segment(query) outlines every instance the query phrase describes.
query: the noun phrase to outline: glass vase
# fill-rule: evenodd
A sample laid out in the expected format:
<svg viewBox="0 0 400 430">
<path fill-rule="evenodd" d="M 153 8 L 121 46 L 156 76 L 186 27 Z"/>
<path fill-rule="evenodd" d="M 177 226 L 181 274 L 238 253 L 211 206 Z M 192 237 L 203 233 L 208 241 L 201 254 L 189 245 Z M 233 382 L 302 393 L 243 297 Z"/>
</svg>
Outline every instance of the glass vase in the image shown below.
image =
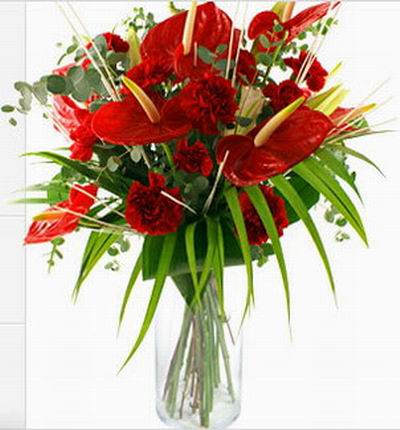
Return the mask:
<svg viewBox="0 0 400 430">
<path fill-rule="evenodd" d="M 217 430 L 226 428 L 240 415 L 241 397 L 242 340 L 241 330 L 233 330 L 230 320 L 221 308 L 218 300 L 214 278 L 212 276 L 205 289 L 200 304 L 189 307 L 177 288 L 172 283 L 166 286 L 162 300 L 157 312 L 156 329 L 156 371 L 157 411 L 161 420 L 170 427 L 177 429 L 203 429 Z"/>
</svg>

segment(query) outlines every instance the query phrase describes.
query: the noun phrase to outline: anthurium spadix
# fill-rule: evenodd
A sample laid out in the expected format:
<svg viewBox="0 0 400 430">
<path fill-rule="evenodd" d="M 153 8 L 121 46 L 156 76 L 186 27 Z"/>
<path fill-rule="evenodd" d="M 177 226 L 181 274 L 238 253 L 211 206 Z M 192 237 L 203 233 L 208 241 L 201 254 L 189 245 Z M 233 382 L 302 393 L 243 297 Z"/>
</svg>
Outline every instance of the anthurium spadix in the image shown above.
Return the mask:
<svg viewBox="0 0 400 430">
<path fill-rule="evenodd" d="M 272 12 L 276 13 L 282 22 L 285 22 L 289 20 L 292 16 L 295 5 L 294 1 L 281 2 L 282 1 L 275 3 L 275 4 L 272 9 Z"/>
<path fill-rule="evenodd" d="M 149 120 L 154 124 L 159 123 L 161 118 L 156 106 L 148 95 L 134 82 L 130 79 L 125 76 L 122 79 L 122 81 L 136 99 L 140 105 L 147 115 Z"/>
<path fill-rule="evenodd" d="M 158 95 L 151 97 L 147 94 L 134 82 L 126 77 L 122 77 L 123 84 L 132 92 L 122 101 L 109 103 L 101 107 L 94 116 L 92 122 L 92 128 L 95 134 L 101 139 L 107 142 L 119 145 L 143 145 L 153 143 L 162 143 L 183 136 L 190 130 L 191 126 L 190 122 L 187 118 L 182 109 L 178 98 L 173 98 L 167 101 Z"/>
<path fill-rule="evenodd" d="M 279 112 L 265 123 L 257 127 L 244 136 L 236 134 L 224 137 L 217 145 L 217 160 L 220 164 L 225 159 L 223 174 L 230 182 L 237 186 L 244 186 L 255 185 L 279 174 L 287 172 L 290 168 L 304 160 L 317 150 L 324 141 L 334 126 L 329 117 L 322 113 L 303 106 L 304 98 L 300 98 L 286 108 Z"/>
<path fill-rule="evenodd" d="M 182 43 L 183 47 L 183 54 L 187 56 L 190 52 L 192 47 L 194 30 L 196 20 L 197 8 L 197 0 L 192 0 L 190 8 L 186 17 Z"/>
<path fill-rule="evenodd" d="M 376 103 L 372 103 L 367 105 L 352 109 L 343 109 L 341 113 L 339 113 L 333 118 L 333 122 L 338 126 L 351 122 L 361 117 L 375 109 L 376 109 L 377 105 Z"/>
<path fill-rule="evenodd" d="M 285 108 L 279 112 L 269 120 L 257 134 L 254 139 L 254 144 L 257 148 L 267 143 L 272 134 L 304 103 L 305 99 L 303 96 L 298 99 Z"/>
</svg>

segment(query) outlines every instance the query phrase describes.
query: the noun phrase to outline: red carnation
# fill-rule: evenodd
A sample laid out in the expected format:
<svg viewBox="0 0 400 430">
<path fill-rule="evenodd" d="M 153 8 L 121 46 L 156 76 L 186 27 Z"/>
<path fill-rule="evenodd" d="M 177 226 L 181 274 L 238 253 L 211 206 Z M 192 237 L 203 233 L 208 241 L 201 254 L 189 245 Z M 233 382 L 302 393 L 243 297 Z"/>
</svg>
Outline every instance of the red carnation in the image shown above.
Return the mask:
<svg viewBox="0 0 400 430">
<path fill-rule="evenodd" d="M 326 80 L 328 76 L 328 72 L 324 69 L 319 61 L 315 57 L 311 64 L 311 66 L 307 66 L 309 69 L 308 73 L 304 76 L 304 80 L 305 80 L 310 90 L 317 92 L 321 90 L 325 86 Z M 299 58 L 290 57 L 284 60 L 285 64 L 293 70 L 293 74 L 295 78 L 297 78 L 302 68 L 303 64 L 306 60 L 308 56 L 307 51 L 301 51 Z"/>
<path fill-rule="evenodd" d="M 267 85 L 263 90 L 263 94 L 270 99 L 270 103 L 275 112 L 277 112 L 283 109 L 299 98 L 304 96 L 304 91 L 298 87 L 298 86 L 293 80 L 287 80 L 280 83 L 279 85 L 272 82 Z"/>
<path fill-rule="evenodd" d="M 180 200 L 181 198 L 179 187 L 171 188 L 167 188 L 165 184 L 166 181 L 164 176 L 154 173 L 149 173 L 149 186 L 144 185 L 139 182 L 134 182 L 129 190 L 126 203 L 126 219 L 133 229 L 140 233 L 151 235 L 164 235 L 176 232 L 183 219 L 183 208 L 161 193 L 163 190 L 173 197 Z"/>
<path fill-rule="evenodd" d="M 117 53 L 124 53 L 128 52 L 130 47 L 128 42 L 124 41 L 119 35 L 112 33 L 108 32 L 103 34 L 103 36 L 106 40 L 108 50 L 112 50 Z"/>
<path fill-rule="evenodd" d="M 181 107 L 187 117 L 192 123 L 194 127 L 199 129 L 203 134 L 218 134 L 218 123 L 227 124 L 235 122 L 235 114 L 238 108 L 238 105 L 235 99 L 236 92 L 229 81 L 221 77 L 211 75 L 207 75 L 203 79 L 189 83 L 181 92 L 179 96 Z"/>
<path fill-rule="evenodd" d="M 25 244 L 40 243 L 47 242 L 64 235 L 72 232 L 78 227 L 81 216 L 87 214 L 89 210 L 94 203 L 98 188 L 94 185 L 75 185 L 70 192 L 68 200 L 61 202 L 56 205 L 51 207 L 44 213 L 38 216 L 36 221 L 32 222 L 25 240 Z"/>
<path fill-rule="evenodd" d="M 140 86 L 143 90 L 147 91 L 151 89 L 155 86 L 160 84 L 167 80 L 171 75 L 173 71 L 171 64 L 161 58 L 152 58 L 146 59 L 141 63 L 131 69 L 127 72 L 126 76 Z"/>
<path fill-rule="evenodd" d="M 240 205 L 244 218 L 249 241 L 250 245 L 261 245 L 268 241 L 269 237 L 257 212 L 246 193 L 242 192 L 240 195 Z M 285 203 L 283 199 L 275 194 L 272 188 L 267 186 L 259 186 L 263 193 L 272 213 L 277 229 L 279 236 L 283 236 L 283 229 L 286 228 L 289 224 L 286 211 Z"/>
<path fill-rule="evenodd" d="M 93 114 L 87 110 L 79 107 L 68 97 L 62 96 L 55 96 L 53 104 L 56 118 L 58 122 L 68 133 L 73 142 L 70 148 L 71 152 L 71 158 L 82 161 L 88 161 L 92 158 L 93 152 L 93 147 L 97 140 L 97 137 L 92 130 L 91 126 Z"/>
<path fill-rule="evenodd" d="M 202 142 L 198 141 L 189 146 L 188 141 L 185 139 L 178 142 L 177 151 L 174 157 L 174 161 L 177 168 L 189 173 L 200 173 L 207 178 L 212 172 L 213 168 L 213 163 L 206 146 Z"/>
</svg>

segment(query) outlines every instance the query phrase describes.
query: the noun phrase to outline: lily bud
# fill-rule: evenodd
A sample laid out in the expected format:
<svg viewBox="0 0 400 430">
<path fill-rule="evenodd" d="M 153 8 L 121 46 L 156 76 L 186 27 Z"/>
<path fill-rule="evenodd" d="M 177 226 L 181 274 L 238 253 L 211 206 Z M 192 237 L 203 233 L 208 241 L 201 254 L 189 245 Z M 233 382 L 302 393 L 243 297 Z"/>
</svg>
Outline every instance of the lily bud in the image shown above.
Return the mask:
<svg viewBox="0 0 400 430">
<path fill-rule="evenodd" d="M 192 0 L 191 5 L 186 18 L 182 42 L 183 46 L 183 55 L 187 55 L 190 53 L 192 45 L 194 29 L 195 25 L 197 9 L 197 0 Z"/>
<path fill-rule="evenodd" d="M 282 123 L 288 119 L 305 101 L 305 97 L 301 97 L 295 101 L 285 108 L 273 116 L 258 133 L 255 137 L 254 142 L 255 146 L 259 147 L 267 143 L 268 140 L 271 136 Z"/>
<path fill-rule="evenodd" d="M 160 114 L 157 108 L 153 102 L 147 94 L 134 82 L 125 76 L 122 79 L 124 84 L 130 91 L 136 99 L 147 115 L 150 121 L 154 124 L 160 123 L 161 118 Z"/>
</svg>

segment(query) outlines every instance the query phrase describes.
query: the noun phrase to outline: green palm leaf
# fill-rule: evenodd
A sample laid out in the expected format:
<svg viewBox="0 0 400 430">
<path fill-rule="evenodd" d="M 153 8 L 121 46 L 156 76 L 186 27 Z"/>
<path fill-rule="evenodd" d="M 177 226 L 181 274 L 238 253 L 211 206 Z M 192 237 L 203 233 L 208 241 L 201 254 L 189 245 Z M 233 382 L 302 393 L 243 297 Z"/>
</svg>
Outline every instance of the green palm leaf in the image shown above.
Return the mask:
<svg viewBox="0 0 400 430">
<path fill-rule="evenodd" d="M 72 295 L 74 303 L 76 302 L 81 288 L 83 284 L 99 261 L 111 246 L 120 238 L 120 234 L 115 233 L 94 232 L 90 234 L 83 256 L 79 275 Z"/>
<path fill-rule="evenodd" d="M 224 304 L 224 259 L 225 261 L 224 253 L 225 255 L 223 233 L 221 225 L 219 221 L 217 224 L 217 247 L 216 251 L 214 255 L 213 270 L 215 275 L 216 283 L 216 290 L 221 312 L 223 316 L 225 315 Z"/>
<path fill-rule="evenodd" d="M 326 252 L 318 231 L 311 217 L 305 204 L 299 195 L 290 183 L 281 175 L 271 178 L 271 182 L 279 191 L 289 203 L 303 222 L 308 230 L 313 240 L 320 255 L 326 270 L 334 297 L 336 303 L 336 296 L 335 285 L 331 268 Z"/>
<path fill-rule="evenodd" d="M 119 318 L 119 325 L 118 330 L 120 330 L 124 317 L 127 305 L 131 295 L 134 286 L 139 276 L 142 269 L 142 254 L 140 254 L 136 262 L 129 280 L 128 285 L 126 289 L 121 307 Z"/>
<path fill-rule="evenodd" d="M 360 217 L 357 210 L 345 192 L 335 179 L 331 175 L 330 173 L 316 165 L 309 159 L 296 166 L 292 169 L 318 191 L 326 197 L 346 219 L 365 243 L 368 247 L 368 240 Z"/>
<path fill-rule="evenodd" d="M 375 168 L 382 176 L 385 176 L 381 169 L 370 159 L 361 153 L 342 144 L 332 144 L 325 147 L 330 148 L 331 148 L 335 150 L 340 151 L 347 155 L 353 156 L 353 157 L 363 161 Z"/>
<path fill-rule="evenodd" d="M 186 227 L 185 234 L 185 241 L 187 258 L 190 271 L 194 288 L 197 294 L 199 288 L 198 281 L 197 268 L 197 264 L 195 248 L 195 233 L 197 225 L 197 221 L 196 223 L 191 224 Z"/>
<path fill-rule="evenodd" d="M 246 187 L 245 190 L 249 197 L 260 218 L 269 237 L 280 268 L 285 293 L 289 325 L 291 318 L 291 313 L 290 294 L 288 277 L 286 265 L 278 231 L 274 219 L 273 215 L 264 195 L 258 186 L 253 186 L 249 187 Z"/>
<path fill-rule="evenodd" d="M 327 148 L 323 148 L 316 153 L 317 157 L 321 160 L 323 164 L 329 168 L 334 174 L 344 180 L 353 190 L 357 195 L 362 202 L 362 199 L 358 189 L 355 183 L 354 177 L 350 174 L 344 164 Z"/>
<path fill-rule="evenodd" d="M 214 260 L 214 256 L 216 251 L 217 243 L 217 227 L 216 222 L 212 219 L 206 216 L 207 230 L 207 251 L 205 260 L 199 283 L 198 290 L 198 299 L 200 299 L 203 291 L 205 287 L 210 276 Z"/>
<path fill-rule="evenodd" d="M 137 339 L 133 347 L 121 368 L 120 373 L 131 359 L 138 349 L 143 341 L 149 329 L 155 314 L 163 290 L 170 266 L 174 251 L 177 237 L 176 233 L 163 237 L 163 242 L 162 251 L 158 266 L 156 277 L 146 313 Z"/>
<path fill-rule="evenodd" d="M 244 319 L 248 312 L 252 301 L 254 302 L 253 271 L 251 253 L 245 223 L 241 209 L 237 189 L 232 187 L 223 194 L 225 194 L 225 198 L 229 207 L 236 230 L 239 237 L 239 242 L 246 268 L 247 276 L 247 296 L 243 319 Z"/>
<path fill-rule="evenodd" d="M 66 157 L 56 154 L 50 152 L 42 151 L 43 152 L 28 153 L 24 155 L 29 156 L 35 156 L 47 159 L 48 160 L 61 166 L 69 168 L 79 173 L 89 179 L 99 183 L 103 188 L 112 193 L 121 197 L 125 198 L 127 192 L 130 186 L 131 180 L 115 173 L 114 172 L 111 179 L 107 174 L 99 175 L 99 169 L 90 168 L 87 163 L 82 163 L 76 160 L 72 160 Z"/>
</svg>

